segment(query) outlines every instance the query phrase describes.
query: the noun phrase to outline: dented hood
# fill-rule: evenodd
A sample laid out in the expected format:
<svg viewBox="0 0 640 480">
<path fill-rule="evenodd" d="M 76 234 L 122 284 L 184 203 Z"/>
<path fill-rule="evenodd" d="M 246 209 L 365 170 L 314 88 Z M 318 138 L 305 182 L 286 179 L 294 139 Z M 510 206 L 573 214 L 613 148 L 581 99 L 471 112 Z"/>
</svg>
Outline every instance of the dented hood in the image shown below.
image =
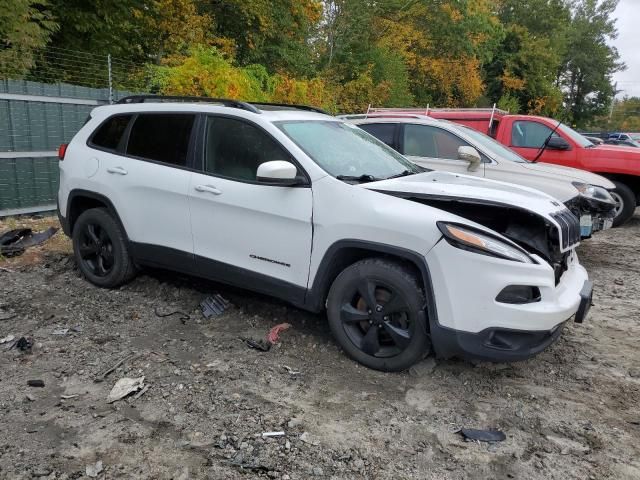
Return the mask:
<svg viewBox="0 0 640 480">
<path fill-rule="evenodd" d="M 610 190 L 615 188 L 614 184 L 606 178 L 591 172 L 574 168 L 546 163 L 539 163 L 527 162 L 519 165 L 533 173 L 541 179 L 548 182 L 560 182 L 569 187 L 569 182 L 573 181 L 577 181 L 592 185 L 599 186 Z M 576 192 L 572 190 L 574 197 Z"/>
<path fill-rule="evenodd" d="M 552 213 L 564 208 L 562 204 L 549 195 L 534 189 L 503 182 L 490 180 L 464 175 L 438 171 L 433 171 L 397 178 L 362 184 L 359 186 L 372 190 L 396 195 L 401 197 L 420 196 L 443 199 L 459 200 L 470 203 L 486 203 L 515 206 L 550 219 Z"/>
</svg>

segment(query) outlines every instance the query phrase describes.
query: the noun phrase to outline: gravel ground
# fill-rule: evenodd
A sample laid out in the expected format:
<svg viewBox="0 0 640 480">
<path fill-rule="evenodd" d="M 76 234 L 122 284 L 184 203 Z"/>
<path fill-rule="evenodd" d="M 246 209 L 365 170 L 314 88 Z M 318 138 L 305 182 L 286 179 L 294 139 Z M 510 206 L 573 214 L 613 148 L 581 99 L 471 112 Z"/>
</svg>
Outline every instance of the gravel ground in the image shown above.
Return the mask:
<svg viewBox="0 0 640 480">
<path fill-rule="evenodd" d="M 66 240 L 60 232 L 44 246 L 31 249 L 22 257 L 0 260 L 0 338 L 11 335 L 33 339 L 30 353 L 11 348 L 13 341 L 0 345 L 0 479 L 75 479 L 97 474 L 97 478 L 183 479 L 310 478 L 357 479 L 640 479 L 640 454 L 639 247 L 640 218 L 638 214 L 626 227 L 597 234 L 578 249 L 595 285 L 594 306 L 585 325 L 570 324 L 556 344 L 534 359 L 514 364 L 478 364 L 428 359 L 404 374 L 386 374 L 366 369 L 345 357 L 332 339 L 325 320 L 260 295 L 162 271 L 146 271 L 126 287 L 113 291 L 96 289 L 79 277 Z M 107 397 L 118 378 L 143 376 L 148 389 L 143 395 L 107 404 Z M 266 354 L 247 347 L 238 336 L 259 338 L 281 321 L 293 325 Z M 501 429 L 507 440 L 494 444 L 465 442 L 456 431 L 461 427 Z M 200 300 L 218 292 L 233 303 L 223 315 L 205 321 L 197 309 Z M 0 232 L 17 223 L 40 227 L 54 220 L 0 222 Z M 95 380 L 121 359 L 126 360 L 101 382 Z M 190 315 L 184 322 L 179 314 L 163 317 L 155 314 L 180 310 Z M 285 431 L 282 437 L 262 438 L 262 432 Z M 44 387 L 28 387 L 28 380 L 43 380 Z"/>
</svg>

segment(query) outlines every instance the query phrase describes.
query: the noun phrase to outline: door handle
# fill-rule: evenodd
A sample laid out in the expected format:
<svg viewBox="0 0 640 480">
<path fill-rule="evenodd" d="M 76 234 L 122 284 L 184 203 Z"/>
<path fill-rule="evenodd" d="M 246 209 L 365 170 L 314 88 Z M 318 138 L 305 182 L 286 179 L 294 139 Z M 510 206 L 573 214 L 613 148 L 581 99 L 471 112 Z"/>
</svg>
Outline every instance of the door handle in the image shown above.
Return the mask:
<svg viewBox="0 0 640 480">
<path fill-rule="evenodd" d="M 107 172 L 111 174 L 127 175 L 128 172 L 123 168 L 119 166 L 115 167 L 111 167 L 107 168 Z"/>
<path fill-rule="evenodd" d="M 199 192 L 205 192 L 210 193 L 216 195 L 220 195 L 222 192 L 218 189 L 215 187 L 211 185 L 197 185 L 196 187 L 195 185 L 195 190 Z"/>
</svg>

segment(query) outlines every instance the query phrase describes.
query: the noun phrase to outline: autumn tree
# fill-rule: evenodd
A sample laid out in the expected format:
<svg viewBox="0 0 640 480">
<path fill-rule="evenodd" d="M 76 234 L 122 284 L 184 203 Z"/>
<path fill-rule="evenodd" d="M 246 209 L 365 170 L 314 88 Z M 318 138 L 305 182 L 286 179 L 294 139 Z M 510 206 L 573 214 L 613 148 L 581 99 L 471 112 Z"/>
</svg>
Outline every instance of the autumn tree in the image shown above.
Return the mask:
<svg viewBox="0 0 640 480">
<path fill-rule="evenodd" d="M 58 24 L 54 21 L 47 0 L 5 0 L 0 10 L 0 73 L 9 76 L 20 76 L 28 72 L 35 65 L 35 53 L 46 45 L 53 32 L 58 28 Z"/>
<path fill-rule="evenodd" d="M 572 14 L 572 19 L 568 35 L 567 49 L 564 57 L 560 79 L 563 87 L 567 92 L 565 101 L 574 123 L 580 127 L 593 117 L 607 113 L 615 92 L 612 83 L 612 74 L 624 68 L 616 48 L 610 45 L 610 41 L 618 37 L 613 15 L 619 0 L 581 0 L 574 8 Z"/>
</svg>

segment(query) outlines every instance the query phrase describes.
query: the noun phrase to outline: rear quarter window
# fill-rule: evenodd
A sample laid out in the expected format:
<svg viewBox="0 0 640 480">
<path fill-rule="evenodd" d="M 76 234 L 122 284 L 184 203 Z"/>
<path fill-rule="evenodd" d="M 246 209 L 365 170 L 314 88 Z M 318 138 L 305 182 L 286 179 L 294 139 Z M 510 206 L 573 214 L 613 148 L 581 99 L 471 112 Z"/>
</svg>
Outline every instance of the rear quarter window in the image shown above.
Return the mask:
<svg viewBox="0 0 640 480">
<path fill-rule="evenodd" d="M 125 131 L 133 115 L 116 115 L 111 117 L 99 126 L 92 136 L 90 141 L 90 145 L 103 149 L 112 150 L 116 150 Z"/>
<path fill-rule="evenodd" d="M 139 114 L 133 124 L 130 131 L 126 153 L 128 155 L 178 166 L 186 166 L 188 149 L 192 130 L 196 115 L 190 114 Z"/>
</svg>

